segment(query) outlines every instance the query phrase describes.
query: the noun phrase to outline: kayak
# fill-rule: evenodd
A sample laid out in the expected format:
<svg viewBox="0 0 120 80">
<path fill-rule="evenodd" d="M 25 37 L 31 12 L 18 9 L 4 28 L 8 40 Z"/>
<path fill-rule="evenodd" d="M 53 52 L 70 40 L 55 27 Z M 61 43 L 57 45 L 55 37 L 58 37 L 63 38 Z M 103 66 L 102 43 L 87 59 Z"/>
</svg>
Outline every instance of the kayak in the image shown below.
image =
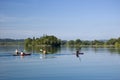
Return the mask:
<svg viewBox="0 0 120 80">
<path fill-rule="evenodd" d="M 21 56 L 28 56 L 32 54 L 29 53 L 23 53 L 25 54 L 21 54 Z"/>
<path fill-rule="evenodd" d="M 81 54 L 81 55 L 85 53 L 78 53 L 78 54 Z M 76 53 L 77 54 L 77 53 Z"/>
<path fill-rule="evenodd" d="M 81 53 L 75 53 L 73 54 L 77 54 L 80 55 L 78 54 L 82 55 L 85 53 L 83 53 L 79 52 Z"/>
<path fill-rule="evenodd" d="M 21 53 L 17 54 L 13 54 L 13 56 L 30 56 L 32 54 L 30 53 L 19 54 Z"/>
<path fill-rule="evenodd" d="M 76 53 L 76 56 L 79 57 L 79 55 L 83 55 L 85 53 Z"/>
</svg>

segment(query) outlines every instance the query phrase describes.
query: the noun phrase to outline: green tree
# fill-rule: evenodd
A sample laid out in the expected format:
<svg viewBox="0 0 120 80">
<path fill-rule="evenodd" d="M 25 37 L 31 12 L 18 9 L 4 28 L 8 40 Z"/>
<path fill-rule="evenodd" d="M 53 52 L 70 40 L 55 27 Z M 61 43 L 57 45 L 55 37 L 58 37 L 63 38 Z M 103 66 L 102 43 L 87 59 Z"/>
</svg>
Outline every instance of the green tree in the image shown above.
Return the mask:
<svg viewBox="0 0 120 80">
<path fill-rule="evenodd" d="M 82 41 L 82 45 L 90 45 L 92 43 L 89 41 Z"/>
<path fill-rule="evenodd" d="M 115 44 L 117 40 L 118 39 L 112 38 L 106 42 L 108 43 L 106 44 L 111 45 L 115 45 Z"/>
<path fill-rule="evenodd" d="M 74 40 L 70 40 L 69 42 L 68 40 L 68 45 L 74 45 L 75 41 L 74 43 Z"/>
<path fill-rule="evenodd" d="M 103 41 L 95 40 L 93 42 L 92 40 L 92 45 L 104 45 L 104 42 Z"/>
<path fill-rule="evenodd" d="M 118 38 L 117 40 L 116 38 L 115 46 L 116 48 L 120 48 L 120 38 Z"/>
<path fill-rule="evenodd" d="M 31 45 L 32 46 L 41 45 L 45 45 L 56 46 L 60 46 L 61 44 L 61 40 L 56 37 L 52 35 L 52 36 L 45 35 L 39 38 L 34 39 L 36 38 L 34 36 L 33 39 L 27 38 L 29 39 L 25 39 L 25 45 L 27 46 Z"/>
<path fill-rule="evenodd" d="M 25 46 L 33 45 L 32 44 L 32 39 L 31 38 L 27 38 L 26 40 L 25 38 L 24 44 L 25 42 Z"/>
<path fill-rule="evenodd" d="M 115 46 L 116 48 L 120 47 L 120 44 L 117 42 L 115 42 Z"/>
<path fill-rule="evenodd" d="M 83 42 L 79 39 L 76 39 L 75 41 L 75 45 L 81 45 L 82 43 Z"/>
</svg>

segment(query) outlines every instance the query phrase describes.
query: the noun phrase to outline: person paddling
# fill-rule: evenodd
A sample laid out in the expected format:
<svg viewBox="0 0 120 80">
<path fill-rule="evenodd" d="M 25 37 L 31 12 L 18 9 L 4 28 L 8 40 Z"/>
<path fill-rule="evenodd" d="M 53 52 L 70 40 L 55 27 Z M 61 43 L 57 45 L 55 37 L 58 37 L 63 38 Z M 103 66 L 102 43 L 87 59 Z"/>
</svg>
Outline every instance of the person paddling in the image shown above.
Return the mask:
<svg viewBox="0 0 120 80">
<path fill-rule="evenodd" d="M 16 48 L 15 52 L 17 56 L 18 54 L 18 50 Z"/>
<path fill-rule="evenodd" d="M 76 51 L 76 56 L 79 57 L 79 50 Z"/>
<path fill-rule="evenodd" d="M 22 50 L 21 52 L 21 56 L 24 56 L 24 54 Z"/>
<path fill-rule="evenodd" d="M 48 52 L 45 50 L 43 50 L 43 53 L 46 54 Z"/>
</svg>

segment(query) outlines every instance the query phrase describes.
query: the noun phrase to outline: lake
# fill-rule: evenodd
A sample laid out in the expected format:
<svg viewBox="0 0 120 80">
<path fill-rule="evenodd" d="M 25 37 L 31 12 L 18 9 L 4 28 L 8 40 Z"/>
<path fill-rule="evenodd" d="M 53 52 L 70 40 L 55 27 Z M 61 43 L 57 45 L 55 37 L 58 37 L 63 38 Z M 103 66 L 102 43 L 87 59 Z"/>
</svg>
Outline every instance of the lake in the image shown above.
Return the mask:
<svg viewBox="0 0 120 80">
<path fill-rule="evenodd" d="M 40 51 L 34 51 L 31 56 L 23 56 L 25 57 L 17 56 L 13 56 L 13 54 L 17 46 L 0 46 L 0 80 L 120 80 L 120 51 L 119 49 L 111 48 L 90 48 L 92 47 L 85 48 L 81 48 L 81 52 L 85 53 L 83 55 L 79 55 L 79 57 L 78 57 L 74 54 L 76 50 L 75 48 L 62 47 L 52 54 L 49 54 L 45 55 L 38 52 Z M 22 46 L 19 47 L 20 50 L 24 50 L 24 47 Z"/>
</svg>

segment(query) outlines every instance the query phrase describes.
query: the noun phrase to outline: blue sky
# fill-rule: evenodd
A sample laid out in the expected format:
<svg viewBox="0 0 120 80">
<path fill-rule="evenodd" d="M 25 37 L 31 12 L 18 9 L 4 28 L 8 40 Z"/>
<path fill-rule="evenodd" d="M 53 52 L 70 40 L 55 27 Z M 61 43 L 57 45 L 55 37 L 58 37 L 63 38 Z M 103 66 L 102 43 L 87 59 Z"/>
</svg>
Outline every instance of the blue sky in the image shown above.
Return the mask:
<svg viewBox="0 0 120 80">
<path fill-rule="evenodd" d="M 42 36 L 43 34 L 54 35 L 61 39 L 66 40 L 74 40 L 79 38 L 80 39 L 85 40 L 104 39 L 116 38 L 120 37 L 120 0 L 0 0 L 0 38 L 11 38 L 18 39 L 31 37 L 32 38 L 33 36 L 38 37 Z"/>
</svg>

